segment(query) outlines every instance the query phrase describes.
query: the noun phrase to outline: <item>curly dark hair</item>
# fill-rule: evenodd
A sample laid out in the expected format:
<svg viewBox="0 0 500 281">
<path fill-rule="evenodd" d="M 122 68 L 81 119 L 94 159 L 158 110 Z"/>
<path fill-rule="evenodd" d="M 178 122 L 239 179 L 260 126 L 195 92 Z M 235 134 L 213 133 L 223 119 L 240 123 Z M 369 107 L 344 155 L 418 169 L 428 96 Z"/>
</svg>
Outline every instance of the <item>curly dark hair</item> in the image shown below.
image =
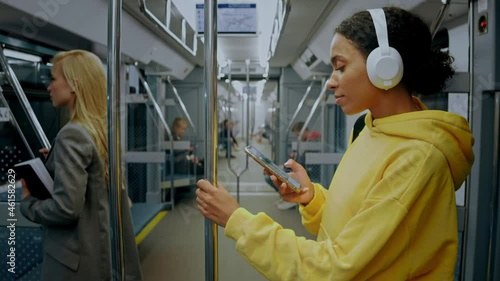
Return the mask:
<svg viewBox="0 0 500 281">
<path fill-rule="evenodd" d="M 401 83 L 412 94 L 430 95 L 440 92 L 445 86 L 447 79 L 453 76 L 454 70 L 451 65 L 454 59 L 448 53 L 431 47 L 432 36 L 428 27 L 420 17 L 403 9 L 395 7 L 383 7 L 385 13 L 388 29 L 389 45 L 397 50 L 400 54 L 402 58 L 404 67 L 404 72 Z M 378 46 L 375 29 L 371 16 L 368 11 L 360 11 L 342 22 L 335 31 L 353 42 L 354 45 L 367 57 L 370 52 Z"/>
</svg>

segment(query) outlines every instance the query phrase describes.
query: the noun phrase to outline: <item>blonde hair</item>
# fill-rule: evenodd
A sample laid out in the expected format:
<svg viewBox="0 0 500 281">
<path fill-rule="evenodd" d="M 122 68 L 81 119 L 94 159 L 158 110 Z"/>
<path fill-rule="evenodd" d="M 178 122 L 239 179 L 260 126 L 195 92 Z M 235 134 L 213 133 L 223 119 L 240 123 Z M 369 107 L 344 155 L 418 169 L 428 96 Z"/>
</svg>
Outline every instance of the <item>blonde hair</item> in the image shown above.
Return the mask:
<svg viewBox="0 0 500 281">
<path fill-rule="evenodd" d="M 172 128 L 174 129 L 179 127 L 183 124 L 189 125 L 188 124 L 187 120 L 183 119 L 185 118 L 178 117 L 176 118 L 175 118 L 172 124 Z"/>
<path fill-rule="evenodd" d="M 178 118 L 175 118 L 172 124 L 172 133 L 175 134 L 176 134 L 177 129 L 183 125 L 181 124 L 189 125 L 188 121 L 185 119 L 180 117 L 176 117 Z"/>
<path fill-rule="evenodd" d="M 71 50 L 57 53 L 52 60 L 53 65 L 60 64 L 65 79 L 70 87 L 71 91 L 75 93 L 75 97 L 74 108 L 70 117 L 70 121 L 80 124 L 87 130 L 92 137 L 96 145 L 98 151 L 104 163 L 106 184 L 108 184 L 109 177 L 107 122 L 107 105 L 106 76 L 103 66 L 99 58 L 94 54 L 84 50 Z"/>
</svg>

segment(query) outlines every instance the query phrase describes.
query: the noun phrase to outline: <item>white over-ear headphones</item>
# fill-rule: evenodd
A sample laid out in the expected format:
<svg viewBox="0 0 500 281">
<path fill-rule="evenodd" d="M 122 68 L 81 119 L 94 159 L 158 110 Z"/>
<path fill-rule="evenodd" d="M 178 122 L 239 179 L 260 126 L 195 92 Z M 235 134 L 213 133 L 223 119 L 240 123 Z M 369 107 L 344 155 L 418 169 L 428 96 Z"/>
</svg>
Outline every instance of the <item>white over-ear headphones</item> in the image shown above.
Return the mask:
<svg viewBox="0 0 500 281">
<path fill-rule="evenodd" d="M 397 85 L 401 81 L 403 74 L 403 64 L 401 56 L 397 50 L 389 46 L 388 39 L 388 33 L 386 19 L 383 9 L 370 9 L 368 11 L 372 18 L 375 28 L 379 47 L 376 48 L 368 55 L 366 63 L 368 76 L 371 82 L 378 88 L 387 90 Z"/>
</svg>

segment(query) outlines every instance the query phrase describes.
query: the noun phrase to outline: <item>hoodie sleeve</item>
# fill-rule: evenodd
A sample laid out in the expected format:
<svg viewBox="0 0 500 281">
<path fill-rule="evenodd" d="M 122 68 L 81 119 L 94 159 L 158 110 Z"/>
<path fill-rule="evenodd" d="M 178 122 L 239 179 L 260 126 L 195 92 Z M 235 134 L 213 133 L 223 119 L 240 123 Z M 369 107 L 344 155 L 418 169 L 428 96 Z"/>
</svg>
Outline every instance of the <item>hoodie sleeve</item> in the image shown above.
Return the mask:
<svg viewBox="0 0 500 281">
<path fill-rule="evenodd" d="M 446 164 L 442 154 L 428 152 L 415 163 L 408 177 L 398 177 L 397 188 L 394 184 L 392 176 L 400 174 L 399 169 L 406 169 L 404 156 L 400 163 L 391 164 L 388 178 L 380 180 L 373 188 L 374 192 L 363 201 L 359 209 L 337 234 L 329 232 L 322 225 L 315 228 L 323 239 L 315 241 L 296 236 L 292 230 L 285 229 L 262 212 L 254 215 L 242 208 L 233 213 L 226 226 L 225 234 L 236 242 L 236 249 L 260 272 L 270 280 L 282 281 L 287 280 L 327 280 L 331 281 L 360 280 L 368 280 L 379 272 L 385 270 L 396 262 L 410 262 L 401 259 L 409 244 L 409 228 L 406 218 L 411 201 L 420 196 L 425 187 L 443 178 L 439 168 Z M 394 276 L 408 276 L 408 266 L 401 266 L 392 268 Z M 382 192 L 390 187 L 395 193 L 385 193 L 381 196 Z M 301 209 L 303 213 L 309 211 L 309 207 L 315 208 L 315 204 Z M 440 192 L 428 190 L 427 192 Z M 322 213 L 318 210 L 316 214 Z"/>
<path fill-rule="evenodd" d="M 323 209 L 326 196 L 328 191 L 323 187 L 320 184 L 314 183 L 314 196 L 310 203 L 305 206 L 300 203 L 299 211 L 302 216 L 302 222 L 304 226 L 310 233 L 314 235 L 318 235 L 320 226 L 320 223 L 322 219 Z"/>
</svg>

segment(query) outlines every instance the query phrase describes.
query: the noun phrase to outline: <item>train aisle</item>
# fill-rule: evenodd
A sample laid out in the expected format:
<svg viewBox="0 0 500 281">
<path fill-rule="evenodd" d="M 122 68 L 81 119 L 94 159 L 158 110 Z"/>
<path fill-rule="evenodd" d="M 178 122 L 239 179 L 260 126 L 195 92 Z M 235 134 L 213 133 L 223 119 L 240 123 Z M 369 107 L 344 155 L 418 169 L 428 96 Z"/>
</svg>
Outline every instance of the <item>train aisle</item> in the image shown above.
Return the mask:
<svg viewBox="0 0 500 281">
<path fill-rule="evenodd" d="M 197 210 L 193 191 L 190 196 L 180 199 L 173 210 L 168 213 L 144 241 L 139 245 L 139 252 L 145 281 L 198 281 L 205 280 L 205 255 L 204 218 Z M 243 173 L 240 179 L 240 204 L 254 213 L 265 212 L 286 228 L 294 229 L 297 234 L 312 239 L 316 238 L 306 232 L 301 223 L 297 208 L 286 210 L 279 210 L 274 203 L 279 199 L 278 194 L 264 182 L 262 168 L 249 158 L 249 169 Z M 224 229 L 219 227 L 219 241 L 218 245 L 219 253 L 219 281 L 262 281 L 266 280 L 263 276 L 251 267 L 235 250 L 235 242 L 224 236 Z M 218 170 L 219 174 L 219 182 L 223 183 L 232 193 L 236 198 L 236 177 L 229 171 L 227 158 L 220 158 Z M 232 152 L 237 157 L 231 159 L 231 165 L 237 171 L 245 167 L 246 156 L 243 150 L 243 142 L 240 142 L 241 148 Z M 262 143 L 252 143 L 266 155 L 271 156 L 271 145 L 265 141 Z M 222 152 L 219 156 L 225 156 Z"/>
</svg>

